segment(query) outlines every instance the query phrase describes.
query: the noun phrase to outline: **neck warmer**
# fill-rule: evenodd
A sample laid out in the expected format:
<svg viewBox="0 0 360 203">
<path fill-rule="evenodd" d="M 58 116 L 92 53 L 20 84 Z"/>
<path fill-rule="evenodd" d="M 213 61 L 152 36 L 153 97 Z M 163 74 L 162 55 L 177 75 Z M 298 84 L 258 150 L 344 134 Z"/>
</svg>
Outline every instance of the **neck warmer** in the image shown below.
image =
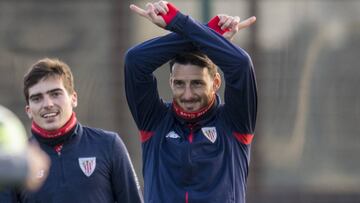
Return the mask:
<svg viewBox="0 0 360 203">
<path fill-rule="evenodd" d="M 214 95 L 212 100 L 210 101 L 208 105 L 199 110 L 195 112 L 186 112 L 179 106 L 175 100 L 174 99 L 173 104 L 172 106 L 176 116 L 182 120 L 186 121 L 188 123 L 195 123 L 203 118 L 204 115 L 216 106 L 215 104 L 216 102 L 216 96 Z"/>
<path fill-rule="evenodd" d="M 31 130 L 36 139 L 40 142 L 48 145 L 53 147 L 59 145 L 63 144 L 66 141 L 73 135 L 76 127 L 77 121 L 75 113 L 73 112 L 70 118 L 64 126 L 58 129 L 53 131 L 49 131 L 44 129 L 39 126 L 34 122 L 32 122 L 32 125 Z"/>
</svg>

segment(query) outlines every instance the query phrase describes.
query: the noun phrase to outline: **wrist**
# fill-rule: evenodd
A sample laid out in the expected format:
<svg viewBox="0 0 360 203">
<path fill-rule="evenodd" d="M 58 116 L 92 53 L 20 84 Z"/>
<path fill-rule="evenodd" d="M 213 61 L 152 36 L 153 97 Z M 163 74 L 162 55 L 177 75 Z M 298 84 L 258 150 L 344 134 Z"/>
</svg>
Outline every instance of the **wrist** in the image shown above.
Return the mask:
<svg viewBox="0 0 360 203">
<path fill-rule="evenodd" d="M 216 32 L 222 35 L 226 32 L 230 30 L 228 29 L 223 30 L 222 31 L 221 26 L 218 25 L 218 24 L 220 20 L 221 19 L 217 16 L 213 17 L 208 23 L 208 27 L 212 29 Z"/>
<path fill-rule="evenodd" d="M 165 14 L 162 14 L 160 15 L 164 20 L 166 24 L 166 25 L 170 24 L 170 22 L 174 19 L 176 15 L 179 11 L 173 4 L 169 3 L 167 4 L 168 10 L 169 11 Z"/>
</svg>

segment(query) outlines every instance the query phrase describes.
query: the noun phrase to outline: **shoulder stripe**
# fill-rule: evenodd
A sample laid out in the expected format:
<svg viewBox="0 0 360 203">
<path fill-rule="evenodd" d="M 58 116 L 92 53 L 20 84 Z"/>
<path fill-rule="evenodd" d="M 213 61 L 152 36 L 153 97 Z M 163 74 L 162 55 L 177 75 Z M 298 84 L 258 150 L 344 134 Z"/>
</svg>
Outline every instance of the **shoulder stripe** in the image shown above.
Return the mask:
<svg viewBox="0 0 360 203">
<path fill-rule="evenodd" d="M 140 139 L 142 143 L 143 143 L 150 139 L 154 134 L 154 132 L 150 131 L 140 131 Z"/>
<path fill-rule="evenodd" d="M 253 140 L 254 134 L 243 134 L 235 132 L 233 132 L 233 134 L 238 141 L 243 144 L 247 145 L 251 144 L 252 140 Z"/>
</svg>

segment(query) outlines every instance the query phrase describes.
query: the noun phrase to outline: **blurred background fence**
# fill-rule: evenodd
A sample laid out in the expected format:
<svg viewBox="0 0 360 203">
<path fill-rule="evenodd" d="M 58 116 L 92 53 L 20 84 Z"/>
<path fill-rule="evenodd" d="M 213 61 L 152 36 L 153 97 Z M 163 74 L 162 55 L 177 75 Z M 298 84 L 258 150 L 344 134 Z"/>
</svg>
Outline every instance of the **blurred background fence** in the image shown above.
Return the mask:
<svg viewBox="0 0 360 203">
<path fill-rule="evenodd" d="M 360 83 L 360 0 L 176 0 L 172 2 L 184 12 L 203 22 L 219 13 L 238 15 L 243 19 L 253 15 L 257 16 L 257 23 L 249 29 L 240 32 L 234 42 L 248 51 L 254 62 L 258 84 L 259 96 L 259 108 L 256 135 L 253 144 L 250 176 L 248 182 L 248 203 L 279 203 L 283 202 L 302 203 L 314 202 L 325 203 L 351 203 L 360 202 L 360 161 L 358 157 L 360 150 L 360 94 L 358 90 Z M 146 1 L 109 0 L 0 0 L 0 103 L 14 111 L 22 120 L 29 129 L 30 123 L 24 112 L 25 103 L 22 93 L 22 78 L 29 66 L 37 60 L 44 57 L 55 57 L 66 61 L 74 72 L 76 87 L 79 97 L 79 106 L 76 110 L 79 119 L 83 124 L 117 131 L 126 143 L 138 174 L 141 179 L 141 156 L 139 136 L 127 107 L 124 91 L 123 68 L 123 57 L 126 50 L 131 46 L 166 32 L 131 13 L 128 7 L 131 2 L 141 6 L 145 6 Z M 165 99 L 170 99 L 168 84 L 168 68 L 161 68 L 157 72 L 161 94 Z"/>
</svg>

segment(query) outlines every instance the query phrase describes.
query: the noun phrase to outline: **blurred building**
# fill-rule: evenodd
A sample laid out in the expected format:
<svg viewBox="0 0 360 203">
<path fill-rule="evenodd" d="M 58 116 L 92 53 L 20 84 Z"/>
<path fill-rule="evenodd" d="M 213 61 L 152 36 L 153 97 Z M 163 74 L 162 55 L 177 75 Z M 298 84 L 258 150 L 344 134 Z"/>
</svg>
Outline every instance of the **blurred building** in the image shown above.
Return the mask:
<svg viewBox="0 0 360 203">
<path fill-rule="evenodd" d="M 252 159 L 248 190 L 248 203 L 313 203 L 355 203 L 360 201 L 360 162 L 357 156 L 360 151 L 360 93 L 356 90 L 360 84 L 360 70 L 358 64 L 360 49 L 360 1 L 356 0 L 176 0 L 172 2 L 183 11 L 206 23 L 208 17 L 220 13 L 238 15 L 243 19 L 256 14 L 258 21 L 254 27 L 240 32 L 234 42 L 247 50 L 253 58 L 258 82 L 259 96 L 258 124 L 252 150 Z M 123 85 L 123 57 L 126 50 L 134 44 L 167 33 L 130 12 L 128 7 L 131 2 L 144 6 L 147 1 L 93 0 L 63 0 L 59 1 L 43 0 L 0 0 L 0 103 L 14 110 L 29 127 L 30 123 L 23 112 L 25 102 L 22 95 L 22 78 L 28 67 L 38 59 L 44 57 L 56 57 L 65 61 L 72 67 L 79 96 L 79 107 L 75 110 L 82 124 L 118 131 L 126 143 L 138 174 L 141 178 L 141 154 L 138 133 L 127 107 Z M 163 98 L 170 99 L 168 84 L 168 68 L 161 68 L 155 73 L 160 77 L 158 81 Z"/>
</svg>

